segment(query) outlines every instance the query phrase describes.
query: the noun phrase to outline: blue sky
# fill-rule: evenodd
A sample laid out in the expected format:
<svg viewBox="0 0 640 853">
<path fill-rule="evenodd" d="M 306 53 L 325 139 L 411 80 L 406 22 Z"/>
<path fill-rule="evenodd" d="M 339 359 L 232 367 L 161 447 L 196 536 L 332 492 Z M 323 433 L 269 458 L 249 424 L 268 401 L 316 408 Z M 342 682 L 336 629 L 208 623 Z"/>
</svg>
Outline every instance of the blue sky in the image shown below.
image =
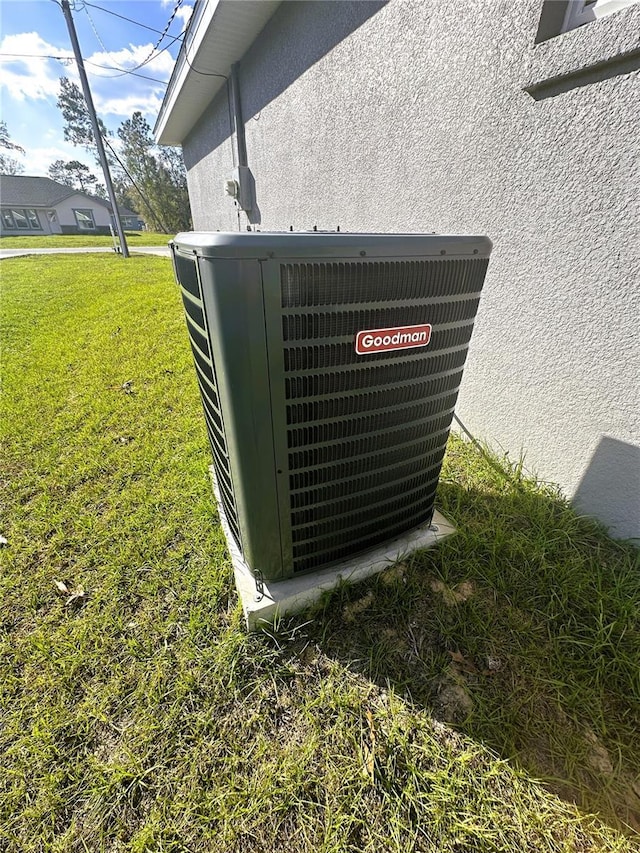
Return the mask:
<svg viewBox="0 0 640 853">
<path fill-rule="evenodd" d="M 153 127 L 180 44 L 169 37 L 181 35 L 191 12 L 193 0 L 182 0 L 167 34 L 147 63 L 179 0 L 71 0 L 72 12 L 97 112 L 108 128 L 113 131 L 139 109 Z M 49 165 L 56 159 L 79 159 L 98 173 L 98 168 L 90 154 L 65 142 L 63 138 L 63 119 L 56 105 L 60 76 L 66 76 L 79 83 L 68 32 L 61 8 L 55 0 L 1 0 L 0 5 L 0 118 L 6 121 L 11 139 L 25 149 L 25 155 L 8 151 L 24 166 L 26 175 L 46 175 Z M 145 62 L 136 72 L 155 79 L 149 80 L 125 72 Z M 48 56 L 61 57 L 57 59 L 40 58 Z"/>
</svg>

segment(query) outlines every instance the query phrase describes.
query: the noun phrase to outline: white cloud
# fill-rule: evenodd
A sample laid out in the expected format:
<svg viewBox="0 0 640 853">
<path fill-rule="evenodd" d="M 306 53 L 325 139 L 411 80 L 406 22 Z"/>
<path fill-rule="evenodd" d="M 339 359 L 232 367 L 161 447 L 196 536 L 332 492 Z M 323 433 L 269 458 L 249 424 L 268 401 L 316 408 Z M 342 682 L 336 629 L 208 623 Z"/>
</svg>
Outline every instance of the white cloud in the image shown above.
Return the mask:
<svg viewBox="0 0 640 853">
<path fill-rule="evenodd" d="M 96 100 L 96 109 L 99 113 L 112 115 L 120 117 L 130 118 L 134 112 L 139 111 L 146 115 L 155 117 L 158 113 L 162 102 L 162 94 L 152 93 L 129 94 L 125 93 L 121 96 L 102 96 Z"/>
<path fill-rule="evenodd" d="M 102 173 L 100 167 L 96 165 L 94 158 L 82 149 L 63 142 L 58 142 L 50 146 L 36 147 L 28 146 L 28 163 L 25 163 L 26 169 L 25 174 L 32 176 L 48 176 L 48 167 L 56 160 L 61 159 L 65 161 L 78 160 L 86 164 L 93 173 L 97 175 L 102 183 Z"/>
<path fill-rule="evenodd" d="M 165 89 L 164 84 L 147 80 L 128 74 L 124 74 L 116 69 L 131 70 L 136 73 L 162 81 L 168 81 L 174 66 L 174 60 L 167 51 L 163 52 L 146 62 L 153 49 L 153 43 L 139 45 L 130 45 L 117 51 L 97 52 L 86 58 L 86 67 L 89 74 L 93 97 L 97 111 L 101 116 L 110 115 L 129 118 L 135 110 L 154 117 L 159 111 Z M 107 66 L 113 70 L 95 67 L 99 66 Z"/>
<path fill-rule="evenodd" d="M 174 65 L 174 60 L 167 51 L 159 54 L 147 62 L 148 57 L 152 52 L 154 46 L 150 43 L 143 45 L 130 45 L 117 51 L 103 52 L 97 52 L 86 58 L 86 63 L 106 66 L 117 69 L 134 70 L 138 73 L 163 79 L 168 80 Z M 117 71 L 111 72 L 97 68 L 91 72 L 98 76 L 116 75 Z M 141 68 L 137 68 L 141 63 L 145 63 Z"/>
<path fill-rule="evenodd" d="M 176 15 L 176 19 L 181 20 L 183 29 L 184 29 L 188 23 L 190 18 L 193 11 L 193 6 L 186 5 L 182 5 L 178 10 Z"/>
<path fill-rule="evenodd" d="M 100 116 L 110 115 L 120 118 L 129 118 L 135 110 L 152 117 L 158 114 L 165 88 L 162 84 L 121 73 L 117 69 L 135 69 L 138 73 L 166 82 L 169 78 L 175 62 L 168 51 L 164 51 L 137 70 L 136 67 L 147 60 L 153 48 L 153 43 L 138 45 L 131 44 L 117 51 L 96 52 L 84 59 L 97 112 Z M 14 57 L 0 56 L 0 87 L 6 87 L 6 94 L 19 102 L 48 100 L 49 104 L 55 103 L 59 93 L 59 78 L 63 75 L 80 84 L 73 53 L 67 48 L 59 48 L 47 42 L 36 32 L 5 36 L 0 43 L 0 53 L 20 54 Z M 64 64 L 55 60 L 40 58 L 44 55 L 65 58 Z"/>
<path fill-rule="evenodd" d="M 0 54 L 19 54 L 19 56 L 0 56 L 0 87 L 6 87 L 8 93 L 15 99 L 21 101 L 28 99 L 40 100 L 58 96 L 59 77 L 65 75 L 76 78 L 75 63 L 66 68 L 55 60 L 36 58 L 45 55 L 71 58 L 73 54 L 69 48 L 59 48 L 47 42 L 36 32 L 31 32 L 5 36 L 0 43 Z"/>
</svg>

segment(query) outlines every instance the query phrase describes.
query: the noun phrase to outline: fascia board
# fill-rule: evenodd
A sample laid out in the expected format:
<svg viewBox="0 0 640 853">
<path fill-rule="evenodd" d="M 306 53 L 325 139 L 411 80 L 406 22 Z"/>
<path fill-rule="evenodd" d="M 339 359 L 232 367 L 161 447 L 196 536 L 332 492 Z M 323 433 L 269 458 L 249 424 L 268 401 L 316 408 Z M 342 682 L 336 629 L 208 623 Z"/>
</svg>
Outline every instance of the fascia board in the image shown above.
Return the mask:
<svg viewBox="0 0 640 853">
<path fill-rule="evenodd" d="M 280 0 L 202 0 L 196 7 L 172 74 L 154 129 L 155 140 L 161 145 L 180 145 L 184 140 L 229 76 L 232 63 L 240 60 L 280 4 Z"/>
</svg>

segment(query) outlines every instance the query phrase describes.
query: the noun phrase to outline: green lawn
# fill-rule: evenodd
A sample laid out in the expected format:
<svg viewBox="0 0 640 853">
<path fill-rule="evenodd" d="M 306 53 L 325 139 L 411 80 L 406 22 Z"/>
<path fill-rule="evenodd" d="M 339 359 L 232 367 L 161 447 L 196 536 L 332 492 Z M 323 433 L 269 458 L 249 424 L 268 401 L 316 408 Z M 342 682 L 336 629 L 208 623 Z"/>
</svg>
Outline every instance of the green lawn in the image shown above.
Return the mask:
<svg viewBox="0 0 640 853">
<path fill-rule="evenodd" d="M 314 615 L 284 621 L 270 635 L 246 636 L 208 483 L 209 452 L 179 298 L 167 259 L 137 256 L 125 265 L 112 255 L 31 257 L 2 261 L 3 309 L 3 494 L 0 590 L 0 849 L 16 853 L 43 851 L 191 851 L 199 853 L 447 853 L 638 850 L 640 819 L 640 626 L 640 568 L 635 550 L 612 541 L 595 525 L 579 518 L 551 491 L 486 461 L 473 446 L 451 440 L 438 505 L 460 528 L 455 537 L 362 585 L 338 590 Z"/>
<path fill-rule="evenodd" d="M 71 235 L 32 235 L 4 236 L 0 237 L 0 249 L 19 248 L 64 248 L 75 247 L 82 248 L 96 246 L 113 246 L 113 239 L 108 235 L 73 234 Z M 139 246 L 166 246 L 171 239 L 173 235 L 145 231 L 141 232 L 124 232 L 130 249 Z"/>
</svg>

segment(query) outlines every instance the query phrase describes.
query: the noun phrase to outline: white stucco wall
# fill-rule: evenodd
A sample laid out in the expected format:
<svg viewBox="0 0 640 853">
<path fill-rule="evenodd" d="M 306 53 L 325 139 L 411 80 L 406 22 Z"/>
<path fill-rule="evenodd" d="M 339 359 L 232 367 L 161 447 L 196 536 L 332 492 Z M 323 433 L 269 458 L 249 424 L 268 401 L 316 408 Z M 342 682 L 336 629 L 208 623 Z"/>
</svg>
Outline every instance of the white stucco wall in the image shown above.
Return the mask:
<svg viewBox="0 0 640 853">
<path fill-rule="evenodd" d="M 55 206 L 58 216 L 59 224 L 62 226 L 77 227 L 77 222 L 73 210 L 78 209 L 84 210 L 89 209 L 93 211 L 94 220 L 97 227 L 107 227 L 111 224 L 111 219 L 109 210 L 103 206 L 92 201 L 81 195 L 72 195 Z"/>
<path fill-rule="evenodd" d="M 640 241 L 638 138 L 640 105 L 638 72 L 610 66 L 609 76 L 536 101 L 524 88 L 604 61 L 633 50 L 640 31 L 640 5 L 539 45 L 533 45 L 541 10 L 540 0 L 464 0 L 396 0 L 385 6 L 362 3 L 284 3 L 242 60 L 240 77 L 249 166 L 255 178 L 258 210 L 251 217 L 262 230 L 321 228 L 361 231 L 437 231 L 443 233 L 487 233 L 495 244 L 457 411 L 473 433 L 516 458 L 525 453 L 525 466 L 562 487 L 580 509 L 603 520 L 615 535 L 640 537 L 640 408 L 638 400 L 640 295 L 637 278 Z M 222 181 L 232 175 L 233 151 L 226 94 L 223 89 L 184 144 L 195 230 L 246 228 L 247 220 L 222 193 Z"/>
</svg>

